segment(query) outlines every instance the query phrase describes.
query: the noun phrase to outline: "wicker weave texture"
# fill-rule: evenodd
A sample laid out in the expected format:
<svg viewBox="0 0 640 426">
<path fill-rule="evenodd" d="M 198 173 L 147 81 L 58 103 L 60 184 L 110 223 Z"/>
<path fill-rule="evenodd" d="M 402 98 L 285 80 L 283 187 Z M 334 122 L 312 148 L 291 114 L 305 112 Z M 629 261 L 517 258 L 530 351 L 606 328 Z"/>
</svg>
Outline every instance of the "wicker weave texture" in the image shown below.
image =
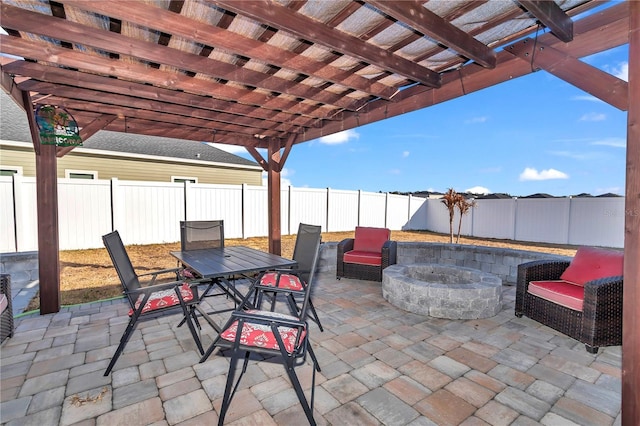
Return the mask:
<svg viewBox="0 0 640 426">
<path fill-rule="evenodd" d="M 536 261 L 519 265 L 518 270 L 515 311 L 516 316 L 524 315 L 579 341 L 585 344 L 588 352 L 596 352 L 600 346 L 613 346 L 622 344 L 622 308 L 623 278 L 619 276 L 590 281 L 585 284 L 584 304 L 582 312 L 561 306 L 555 303 L 530 294 L 527 290 L 529 282 L 541 280 L 558 280 L 570 262 L 559 261 Z"/>
<path fill-rule="evenodd" d="M 382 271 L 387 267 L 397 263 L 397 241 L 389 241 L 385 242 L 382 248 L 382 260 L 380 266 L 375 266 L 344 262 L 344 254 L 353 249 L 354 242 L 354 238 L 347 238 L 338 243 L 337 248 L 337 279 L 342 277 L 382 282 Z"/>
<path fill-rule="evenodd" d="M 2 342 L 8 337 L 13 337 L 14 324 L 12 304 L 11 283 L 10 275 L 6 274 L 2 274 L 0 277 L 0 292 L 6 296 L 8 301 L 8 308 L 1 314 L 0 323 L 0 342 Z"/>
</svg>

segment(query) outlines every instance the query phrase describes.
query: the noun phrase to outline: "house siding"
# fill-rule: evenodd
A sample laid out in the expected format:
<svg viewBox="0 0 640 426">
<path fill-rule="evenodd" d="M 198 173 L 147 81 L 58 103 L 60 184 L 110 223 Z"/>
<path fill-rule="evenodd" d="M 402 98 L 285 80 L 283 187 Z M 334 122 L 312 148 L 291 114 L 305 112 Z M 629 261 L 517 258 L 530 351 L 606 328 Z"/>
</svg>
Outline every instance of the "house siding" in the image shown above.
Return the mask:
<svg viewBox="0 0 640 426">
<path fill-rule="evenodd" d="M 155 159 L 127 158 L 115 158 L 87 153 L 77 153 L 73 151 L 58 159 L 57 168 L 57 174 L 58 178 L 64 178 L 66 170 L 83 170 L 97 172 L 99 179 L 105 179 L 116 178 L 124 180 L 170 182 L 172 176 L 189 177 L 198 177 L 198 183 L 219 184 L 234 184 L 262 185 L 261 170 L 243 168 L 217 164 L 213 165 L 209 163 L 195 164 L 182 164 L 175 162 Z M 32 149 L 12 146 L 3 146 L 0 152 L 0 165 L 5 166 L 22 166 L 24 176 L 35 176 L 35 156 Z"/>
</svg>

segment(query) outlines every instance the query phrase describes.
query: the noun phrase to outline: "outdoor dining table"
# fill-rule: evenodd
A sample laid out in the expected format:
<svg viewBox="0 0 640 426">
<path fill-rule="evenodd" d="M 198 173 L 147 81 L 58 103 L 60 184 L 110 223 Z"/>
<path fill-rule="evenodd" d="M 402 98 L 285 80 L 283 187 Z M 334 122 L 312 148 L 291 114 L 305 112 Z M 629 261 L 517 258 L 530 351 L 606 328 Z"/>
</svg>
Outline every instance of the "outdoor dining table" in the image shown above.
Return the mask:
<svg viewBox="0 0 640 426">
<path fill-rule="evenodd" d="M 211 286 L 218 285 L 238 304 L 245 296 L 230 282 L 230 278 L 239 275 L 247 275 L 261 272 L 272 269 L 293 267 L 297 265 L 296 261 L 270 253 L 244 246 L 227 246 L 229 247 L 212 248 L 183 251 L 173 251 L 169 253 L 181 263 L 203 278 L 212 280 L 210 286 L 203 294 L 203 298 Z M 210 317 L 211 312 L 207 313 L 197 304 L 196 309 L 202 314 L 205 319 L 216 331 L 220 333 L 220 328 Z"/>
</svg>

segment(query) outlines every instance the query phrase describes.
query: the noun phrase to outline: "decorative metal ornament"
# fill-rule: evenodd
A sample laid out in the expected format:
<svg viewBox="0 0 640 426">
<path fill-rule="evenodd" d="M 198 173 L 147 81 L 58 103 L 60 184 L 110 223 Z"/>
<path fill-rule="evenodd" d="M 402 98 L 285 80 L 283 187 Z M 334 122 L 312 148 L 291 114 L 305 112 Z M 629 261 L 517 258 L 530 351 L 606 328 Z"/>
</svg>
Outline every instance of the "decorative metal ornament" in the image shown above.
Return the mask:
<svg viewBox="0 0 640 426">
<path fill-rule="evenodd" d="M 75 120 L 71 114 L 64 108 L 50 105 L 38 105 L 35 110 L 35 117 L 39 132 L 41 143 L 45 145 L 53 145 L 65 147 L 68 146 L 82 146 L 82 140 L 79 134 L 79 129 Z"/>
</svg>

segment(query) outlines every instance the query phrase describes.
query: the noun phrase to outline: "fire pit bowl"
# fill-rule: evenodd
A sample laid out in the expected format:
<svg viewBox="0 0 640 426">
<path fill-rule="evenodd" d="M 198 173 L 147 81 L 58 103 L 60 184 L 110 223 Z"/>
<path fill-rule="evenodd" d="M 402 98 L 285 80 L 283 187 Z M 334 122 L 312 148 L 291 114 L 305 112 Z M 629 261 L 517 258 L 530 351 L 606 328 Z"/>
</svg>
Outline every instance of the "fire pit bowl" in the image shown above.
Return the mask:
<svg viewBox="0 0 640 426">
<path fill-rule="evenodd" d="M 395 265 L 389 266 L 383 272 L 382 287 L 383 297 L 391 304 L 409 312 L 440 318 L 457 319 L 475 319 L 492 317 L 500 312 L 502 305 L 502 280 L 495 275 L 471 268 L 452 265 L 428 264 L 415 263 L 417 264 Z"/>
</svg>

